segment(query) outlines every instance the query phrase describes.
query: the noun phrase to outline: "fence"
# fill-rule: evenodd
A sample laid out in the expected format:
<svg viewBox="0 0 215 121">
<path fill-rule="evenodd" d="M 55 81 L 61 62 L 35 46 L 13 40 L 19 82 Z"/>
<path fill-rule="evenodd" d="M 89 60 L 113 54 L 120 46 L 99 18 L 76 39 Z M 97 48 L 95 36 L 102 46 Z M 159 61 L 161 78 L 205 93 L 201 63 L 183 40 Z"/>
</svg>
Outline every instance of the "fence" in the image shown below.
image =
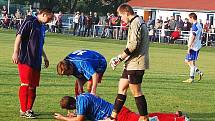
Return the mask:
<svg viewBox="0 0 215 121">
<path fill-rule="evenodd" d="M 158 43 L 162 43 L 165 42 L 169 43 L 171 38 L 170 37 L 170 33 L 174 31 L 167 29 L 158 29 L 156 30 L 155 31 L 155 36 L 157 37 L 158 41 Z M 211 33 L 203 32 L 202 39 L 202 44 L 205 46 L 215 46 L 215 33 Z M 180 31 L 180 37 L 175 41 L 174 42 L 174 43 L 181 42 L 181 44 L 187 44 L 187 40 L 188 40 L 190 35 L 190 31 Z M 123 29 L 121 28 L 125 26 L 112 26 L 113 29 L 118 29 L 119 31 L 116 31 L 114 39 L 119 39 L 119 36 L 122 36 L 120 35 L 119 34 L 121 29 Z M 97 37 L 95 36 L 96 32 L 96 28 L 103 29 L 107 26 L 103 25 L 94 25 L 93 33 L 93 37 Z M 164 39 L 165 39 L 165 41 L 161 40 Z"/>
</svg>

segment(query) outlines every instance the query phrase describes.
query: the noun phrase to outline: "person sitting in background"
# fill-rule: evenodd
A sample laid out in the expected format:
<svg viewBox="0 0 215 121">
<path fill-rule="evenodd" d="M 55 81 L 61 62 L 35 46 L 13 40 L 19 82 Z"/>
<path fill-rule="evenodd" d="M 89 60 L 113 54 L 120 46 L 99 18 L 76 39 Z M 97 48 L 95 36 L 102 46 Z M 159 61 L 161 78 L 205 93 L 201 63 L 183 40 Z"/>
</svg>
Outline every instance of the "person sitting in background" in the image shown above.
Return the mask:
<svg viewBox="0 0 215 121">
<path fill-rule="evenodd" d="M 181 32 L 180 34 L 180 29 L 177 27 L 176 27 L 174 32 L 171 33 L 170 39 L 170 43 L 175 43 L 173 42 L 180 38 Z"/>
</svg>

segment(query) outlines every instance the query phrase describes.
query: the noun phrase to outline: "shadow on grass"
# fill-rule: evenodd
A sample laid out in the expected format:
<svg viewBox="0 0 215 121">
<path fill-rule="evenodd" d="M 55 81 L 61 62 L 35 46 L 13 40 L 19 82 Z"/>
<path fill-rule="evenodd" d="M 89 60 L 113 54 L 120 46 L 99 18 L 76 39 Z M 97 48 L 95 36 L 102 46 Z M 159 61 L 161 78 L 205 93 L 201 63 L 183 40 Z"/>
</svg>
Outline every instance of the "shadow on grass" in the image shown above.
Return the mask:
<svg viewBox="0 0 215 121">
<path fill-rule="evenodd" d="M 47 119 L 54 119 L 53 115 L 54 117 L 54 112 L 40 112 L 37 117 L 37 119 L 41 119 L 39 120 L 44 119 L 44 120 Z"/>
</svg>

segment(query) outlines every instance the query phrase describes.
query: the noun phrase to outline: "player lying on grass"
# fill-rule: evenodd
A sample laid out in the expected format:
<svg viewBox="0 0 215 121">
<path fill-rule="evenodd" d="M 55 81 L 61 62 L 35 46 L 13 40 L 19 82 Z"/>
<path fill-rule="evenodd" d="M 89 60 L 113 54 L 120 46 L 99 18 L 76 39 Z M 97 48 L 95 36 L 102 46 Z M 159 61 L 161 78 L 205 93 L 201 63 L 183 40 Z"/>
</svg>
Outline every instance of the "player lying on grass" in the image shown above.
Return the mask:
<svg viewBox="0 0 215 121">
<path fill-rule="evenodd" d="M 61 108 L 64 109 L 70 110 L 74 110 L 76 111 L 67 114 L 67 116 L 64 116 L 58 113 L 55 113 L 55 118 L 60 120 L 69 121 L 82 121 L 86 120 L 97 121 L 106 120 L 110 116 L 113 109 L 113 105 L 110 103 L 104 100 L 103 99 L 89 93 L 83 93 L 83 94 L 78 95 L 76 99 L 72 97 L 66 96 L 61 99 L 60 104 Z M 184 121 L 185 117 L 184 115 L 183 117 L 181 112 L 176 114 L 160 113 L 153 113 L 149 114 L 151 121 Z M 128 108 L 125 107 L 124 106 L 118 115 L 117 121 L 139 121 L 140 115 L 135 113 L 135 112 L 130 111 Z"/>
<path fill-rule="evenodd" d="M 64 60 L 60 61 L 57 66 L 57 73 L 60 75 L 68 75 L 66 76 L 72 75 L 76 77 L 77 78 L 76 83 L 76 96 L 81 93 L 83 92 L 83 86 L 88 80 L 88 92 L 92 93 L 92 94 L 96 95 L 96 90 L 98 82 L 99 83 L 101 83 L 102 78 L 107 66 L 107 63 L 105 57 L 98 53 L 98 52 L 90 50 L 78 50 L 74 52 L 73 52 L 67 56 Z"/>
</svg>

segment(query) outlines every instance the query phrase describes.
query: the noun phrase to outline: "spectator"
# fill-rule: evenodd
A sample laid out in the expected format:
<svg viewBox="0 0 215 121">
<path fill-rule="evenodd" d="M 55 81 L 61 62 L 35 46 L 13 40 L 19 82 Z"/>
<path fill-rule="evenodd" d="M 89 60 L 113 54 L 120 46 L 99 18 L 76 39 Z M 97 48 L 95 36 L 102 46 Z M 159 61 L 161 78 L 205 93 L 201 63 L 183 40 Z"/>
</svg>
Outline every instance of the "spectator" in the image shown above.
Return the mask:
<svg viewBox="0 0 215 121">
<path fill-rule="evenodd" d="M 155 25 L 155 27 L 153 28 L 157 29 L 161 29 L 162 28 L 162 24 L 160 20 L 158 19 L 157 18 Z"/>
<path fill-rule="evenodd" d="M 175 17 L 173 16 L 171 16 L 171 20 L 169 22 L 169 29 L 171 30 L 175 30 L 176 24 Z"/>
<path fill-rule="evenodd" d="M 155 22 L 151 17 L 150 15 L 148 18 L 147 25 L 147 27 L 150 27 L 151 24 L 154 28 L 155 25 Z"/>
<path fill-rule="evenodd" d="M 74 21 L 73 35 L 76 35 L 76 32 L 79 26 L 79 21 L 80 15 L 79 11 L 77 11 L 73 21 Z"/>
<path fill-rule="evenodd" d="M 9 24 L 9 28 L 12 29 L 17 28 L 16 25 L 16 18 L 13 13 L 12 15 L 11 13 L 11 18 Z"/>
<path fill-rule="evenodd" d="M 9 27 L 10 19 L 9 19 L 7 14 L 4 16 L 3 16 L 2 20 L 3 28 L 8 28 Z"/>
<path fill-rule="evenodd" d="M 89 35 L 90 37 L 90 31 L 92 31 L 92 14 L 90 11 L 90 13 L 87 17 L 86 15 L 85 28 L 84 36 L 86 36 L 86 32 L 88 37 Z"/>
<path fill-rule="evenodd" d="M 78 36 L 83 36 L 84 35 L 85 23 L 85 19 L 86 19 L 83 12 L 82 11 L 79 19 L 79 23 Z"/>
<path fill-rule="evenodd" d="M 199 19 L 199 22 L 202 28 L 203 28 L 203 24 L 201 19 Z"/>
<path fill-rule="evenodd" d="M 152 43 L 154 41 L 155 37 L 155 31 L 152 24 L 151 26 L 150 24 L 149 31 L 149 39 Z"/>
<path fill-rule="evenodd" d="M 123 38 L 123 40 L 127 39 L 128 31 L 128 24 L 122 20 L 121 21 L 121 32 L 120 36 L 121 34 L 120 39 L 122 40 Z"/>
<path fill-rule="evenodd" d="M 166 20 L 164 22 L 164 29 L 169 29 L 169 21 L 170 21 L 168 17 L 166 17 Z"/>
<path fill-rule="evenodd" d="M 162 24 L 163 22 L 162 16 L 159 16 L 159 19 Z"/>
<path fill-rule="evenodd" d="M 58 33 L 62 33 L 62 17 L 63 15 L 61 11 L 59 11 L 59 13 L 56 17 L 56 30 L 57 28 L 56 32 Z"/>
<path fill-rule="evenodd" d="M 101 38 L 102 36 L 102 38 L 109 37 L 110 37 L 110 25 L 111 27 L 110 21 L 110 17 L 111 19 L 110 13 L 107 13 L 107 15 L 105 19 L 105 26 L 103 30 Z"/>
<path fill-rule="evenodd" d="M 19 9 L 17 9 L 15 13 L 16 20 L 17 19 L 21 19 L 21 13 Z"/>
<path fill-rule="evenodd" d="M 180 38 L 180 28 L 178 28 L 176 27 L 174 32 L 171 33 L 170 39 L 170 43 L 175 43 L 173 42 Z"/>
<path fill-rule="evenodd" d="M 183 24 L 183 29 L 181 30 L 186 31 L 190 31 L 191 25 L 191 23 L 187 20 L 189 19 L 185 18 L 184 25 Z"/>
<path fill-rule="evenodd" d="M 5 5 L 2 7 L 1 14 L 2 12 L 2 17 L 6 16 L 8 13 L 8 11 Z"/>
<path fill-rule="evenodd" d="M 111 21 L 111 25 L 113 29 L 112 39 L 113 38 L 118 38 L 119 28 L 113 26 L 120 26 L 120 21 L 121 21 L 120 17 L 117 16 L 117 14 L 113 14 L 110 20 Z"/>
<path fill-rule="evenodd" d="M 100 24 L 99 23 L 99 18 L 96 12 L 94 12 L 94 15 L 92 19 L 93 23 L 93 28 L 94 30 L 94 25 L 96 25 Z M 97 26 L 95 27 L 95 31 L 96 33 L 95 34 L 97 38 L 98 34 L 99 27 Z"/>
<path fill-rule="evenodd" d="M 182 21 L 181 16 L 178 16 L 176 23 L 176 27 L 179 29 L 182 29 L 183 27 L 184 22 Z"/>
<path fill-rule="evenodd" d="M 209 32 L 210 26 L 209 20 L 207 19 L 205 24 L 204 25 L 204 32 Z"/>
</svg>

